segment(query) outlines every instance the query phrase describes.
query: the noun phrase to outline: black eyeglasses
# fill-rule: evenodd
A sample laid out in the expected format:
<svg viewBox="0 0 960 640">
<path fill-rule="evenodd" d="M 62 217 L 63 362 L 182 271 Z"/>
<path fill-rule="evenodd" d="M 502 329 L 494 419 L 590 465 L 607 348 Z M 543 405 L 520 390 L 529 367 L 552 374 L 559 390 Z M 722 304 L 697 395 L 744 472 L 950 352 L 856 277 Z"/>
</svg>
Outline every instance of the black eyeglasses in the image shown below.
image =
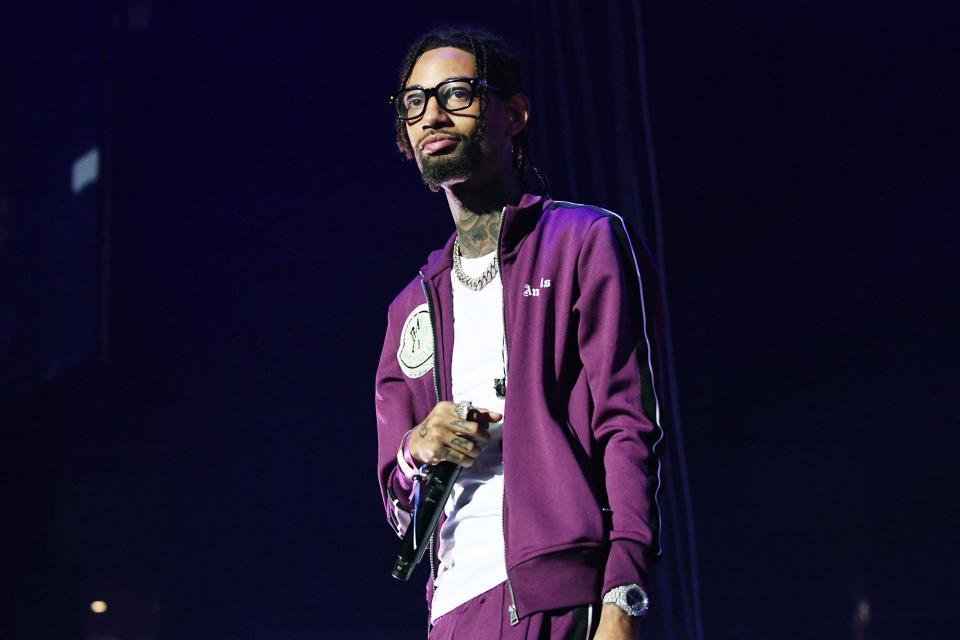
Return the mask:
<svg viewBox="0 0 960 640">
<path fill-rule="evenodd" d="M 475 97 L 483 90 L 502 92 L 499 88 L 478 78 L 461 77 L 448 79 L 431 88 L 414 87 L 403 90 L 389 98 L 389 102 L 394 105 L 399 119 L 405 121 L 419 118 L 424 114 L 428 100 L 431 96 L 435 96 L 441 108 L 448 112 L 455 112 L 470 108 Z"/>
</svg>

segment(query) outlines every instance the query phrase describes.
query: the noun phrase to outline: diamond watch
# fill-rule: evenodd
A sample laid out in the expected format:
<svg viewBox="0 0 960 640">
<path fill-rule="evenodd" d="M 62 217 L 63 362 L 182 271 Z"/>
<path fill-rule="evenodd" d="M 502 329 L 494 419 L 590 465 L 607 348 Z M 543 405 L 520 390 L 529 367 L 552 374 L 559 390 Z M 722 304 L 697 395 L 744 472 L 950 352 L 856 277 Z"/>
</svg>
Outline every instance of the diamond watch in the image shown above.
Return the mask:
<svg viewBox="0 0 960 640">
<path fill-rule="evenodd" d="M 614 604 L 630 616 L 635 617 L 643 616 L 647 611 L 649 607 L 649 600 L 645 591 L 638 584 L 630 584 L 613 588 L 603 596 L 602 602 L 606 604 Z"/>
</svg>

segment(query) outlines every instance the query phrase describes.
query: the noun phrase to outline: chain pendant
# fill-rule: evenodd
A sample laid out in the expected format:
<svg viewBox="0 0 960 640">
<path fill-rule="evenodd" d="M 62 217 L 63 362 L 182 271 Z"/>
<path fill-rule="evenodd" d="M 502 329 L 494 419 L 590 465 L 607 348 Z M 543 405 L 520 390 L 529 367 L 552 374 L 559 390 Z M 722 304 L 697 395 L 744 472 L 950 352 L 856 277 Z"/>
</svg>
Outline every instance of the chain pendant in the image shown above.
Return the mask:
<svg viewBox="0 0 960 640">
<path fill-rule="evenodd" d="M 473 291 L 480 291 L 495 278 L 499 270 L 499 262 L 497 256 L 495 255 L 490 265 L 481 275 L 476 278 L 469 277 L 462 269 L 459 241 L 455 239 L 452 259 L 454 272 L 458 280 L 467 288 Z"/>
</svg>

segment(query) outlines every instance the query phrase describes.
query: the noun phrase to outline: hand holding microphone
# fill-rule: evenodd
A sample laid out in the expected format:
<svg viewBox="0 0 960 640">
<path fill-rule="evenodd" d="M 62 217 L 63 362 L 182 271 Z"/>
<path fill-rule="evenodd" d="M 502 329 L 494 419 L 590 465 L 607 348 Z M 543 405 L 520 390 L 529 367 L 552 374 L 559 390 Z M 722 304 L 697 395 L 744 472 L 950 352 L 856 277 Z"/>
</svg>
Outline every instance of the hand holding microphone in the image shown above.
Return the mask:
<svg viewBox="0 0 960 640">
<path fill-rule="evenodd" d="M 428 542 L 433 535 L 442 512 L 463 467 L 470 467 L 478 457 L 490 438 L 488 431 L 489 423 L 503 420 L 502 414 L 473 406 L 468 402 L 439 402 L 425 419 L 412 430 L 409 442 L 410 452 L 416 463 L 434 465 L 418 488 L 418 498 L 412 525 L 408 527 L 401 542 L 401 547 L 392 571 L 393 576 L 401 580 L 407 580 L 423 556 Z"/>
<path fill-rule="evenodd" d="M 441 462 L 452 462 L 463 467 L 470 467 L 478 457 L 490 439 L 488 429 L 490 422 L 497 422 L 503 419 L 502 414 L 473 406 L 468 402 L 455 403 L 444 401 L 436 404 L 426 418 L 412 430 L 409 442 L 409 448 L 411 455 L 418 464 L 437 464 Z"/>
</svg>

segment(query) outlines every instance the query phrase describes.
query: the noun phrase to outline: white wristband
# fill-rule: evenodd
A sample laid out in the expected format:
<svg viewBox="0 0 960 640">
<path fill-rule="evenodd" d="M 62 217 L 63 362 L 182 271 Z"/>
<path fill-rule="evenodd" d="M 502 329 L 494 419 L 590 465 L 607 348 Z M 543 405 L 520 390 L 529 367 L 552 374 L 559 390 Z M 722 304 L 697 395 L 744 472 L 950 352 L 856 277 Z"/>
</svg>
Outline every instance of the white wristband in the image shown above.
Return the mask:
<svg viewBox="0 0 960 640">
<path fill-rule="evenodd" d="M 406 460 L 405 451 L 404 451 L 407 440 L 412 433 L 412 430 L 405 433 L 401 440 L 397 455 L 397 460 L 399 468 L 404 475 L 409 479 L 413 480 L 420 475 L 419 471 Z"/>
</svg>

